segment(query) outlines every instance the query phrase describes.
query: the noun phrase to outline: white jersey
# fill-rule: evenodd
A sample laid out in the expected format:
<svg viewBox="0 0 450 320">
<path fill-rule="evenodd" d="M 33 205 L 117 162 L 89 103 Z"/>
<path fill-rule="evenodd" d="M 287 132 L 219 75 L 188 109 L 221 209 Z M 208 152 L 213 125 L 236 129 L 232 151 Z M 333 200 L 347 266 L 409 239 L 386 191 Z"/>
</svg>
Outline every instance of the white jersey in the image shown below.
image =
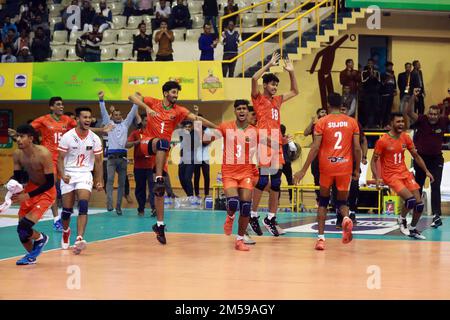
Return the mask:
<svg viewBox="0 0 450 320">
<path fill-rule="evenodd" d="M 64 170 L 70 172 L 90 172 L 93 170 L 95 161 L 95 155 L 103 154 L 102 145 L 100 138 L 96 134 L 89 130 L 87 135 L 83 140 L 76 131 L 75 127 L 64 134 L 60 140 L 58 150 L 66 153 L 64 161 Z"/>
</svg>

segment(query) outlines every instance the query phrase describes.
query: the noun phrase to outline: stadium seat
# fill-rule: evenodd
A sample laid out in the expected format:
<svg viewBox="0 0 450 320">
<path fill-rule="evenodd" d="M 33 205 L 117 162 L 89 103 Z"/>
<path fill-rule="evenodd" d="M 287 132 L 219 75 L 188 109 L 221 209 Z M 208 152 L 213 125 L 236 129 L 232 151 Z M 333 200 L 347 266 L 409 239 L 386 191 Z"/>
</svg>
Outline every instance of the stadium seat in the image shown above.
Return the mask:
<svg viewBox="0 0 450 320">
<path fill-rule="evenodd" d="M 114 46 L 102 46 L 101 49 L 101 61 L 113 60 L 116 54 L 116 47 Z"/>
<path fill-rule="evenodd" d="M 186 29 L 173 29 L 172 31 L 174 35 L 175 40 L 173 41 L 183 41 L 185 40 L 184 37 Z"/>
<path fill-rule="evenodd" d="M 66 59 L 67 53 L 67 47 L 65 46 L 53 46 L 51 47 L 52 51 L 52 55 L 49 61 L 61 61 Z"/>
<path fill-rule="evenodd" d="M 222 13 L 223 13 L 224 9 L 225 6 L 226 8 L 228 1 L 229 0 L 218 0 L 217 3 L 219 8 L 219 12 Z"/>
<path fill-rule="evenodd" d="M 109 8 L 110 8 L 113 15 L 118 15 L 123 13 L 124 7 L 124 3 L 122 2 L 113 2 L 109 3 Z"/>
<path fill-rule="evenodd" d="M 133 36 L 134 32 L 133 30 L 125 29 L 120 29 L 122 30 L 118 30 L 118 39 L 117 43 L 120 44 L 126 44 L 133 43 Z"/>
<path fill-rule="evenodd" d="M 76 54 L 75 50 L 75 46 L 71 46 L 67 47 L 68 51 L 67 58 L 66 58 L 63 60 L 70 61 L 77 61 L 81 60 Z"/>
<path fill-rule="evenodd" d="M 112 29 L 121 29 L 125 28 L 126 22 L 126 18 L 125 16 L 117 15 L 118 16 L 113 16 L 112 21 L 113 22 Z"/>
<path fill-rule="evenodd" d="M 286 0 L 284 0 L 282 4 L 283 6 L 282 10 L 286 11 L 284 12 L 288 12 L 290 11 L 299 5 L 299 4 L 296 3 L 292 1 Z"/>
<path fill-rule="evenodd" d="M 141 21 L 142 20 L 146 23 L 147 29 L 151 28 L 151 20 L 155 17 L 148 15 L 142 15 L 141 17 Z"/>
<path fill-rule="evenodd" d="M 131 45 L 127 46 L 125 45 L 121 45 L 123 46 L 118 46 L 116 55 L 114 58 L 114 60 L 123 61 L 132 59 L 132 47 Z"/>
<path fill-rule="evenodd" d="M 48 6 L 49 12 L 49 17 L 60 17 L 61 13 L 61 11 L 63 8 L 64 7 L 60 4 L 53 4 L 53 3 Z"/>
<path fill-rule="evenodd" d="M 53 45 L 58 45 L 65 44 L 68 40 L 68 32 L 64 30 L 59 31 L 58 29 L 58 31 L 54 31 L 53 35 L 53 39 L 51 43 Z"/>
<path fill-rule="evenodd" d="M 92 3 L 92 7 L 94 8 L 96 12 L 100 12 L 100 4 L 98 3 Z"/>
<path fill-rule="evenodd" d="M 281 4 L 281 9 L 280 6 L 280 1 L 282 0 L 274 0 L 269 3 L 270 7 L 268 11 L 268 12 L 272 13 L 276 13 L 280 12 L 280 8 L 282 12 L 284 8 L 284 7 L 282 3 Z"/>
<path fill-rule="evenodd" d="M 104 31 L 103 34 L 102 44 L 109 44 L 116 43 L 117 41 L 117 35 L 121 30 L 108 29 Z"/>
<path fill-rule="evenodd" d="M 198 42 L 198 40 L 203 31 L 202 29 L 190 29 L 186 31 L 186 41 L 193 42 Z"/>
<path fill-rule="evenodd" d="M 85 32 L 81 31 L 71 31 L 69 38 L 69 40 L 68 44 L 73 45 L 77 44 L 76 43 L 76 40 Z"/>
<path fill-rule="evenodd" d="M 50 16 L 49 19 L 50 30 L 54 30 L 54 25 L 59 22 L 62 22 L 62 19 L 59 15 L 58 17 L 54 16 L 55 17 Z"/>
<path fill-rule="evenodd" d="M 193 21 L 192 28 L 195 29 L 203 29 L 204 19 L 202 15 L 193 15 L 191 17 Z"/>
<path fill-rule="evenodd" d="M 142 17 L 138 16 L 130 16 L 128 20 L 128 25 L 127 23 L 126 29 L 137 29 L 139 24 L 143 21 Z"/>
<path fill-rule="evenodd" d="M 261 5 L 253 8 L 252 11 L 254 13 L 264 13 L 267 9 L 267 4 L 263 4 L 265 5 Z"/>
<path fill-rule="evenodd" d="M 189 11 L 191 15 L 197 14 L 201 14 L 202 12 L 202 8 L 203 2 L 199 1 L 189 1 L 188 4 Z"/>
<path fill-rule="evenodd" d="M 243 16 L 243 21 L 242 23 L 244 28 L 256 27 L 257 25 L 257 15 L 253 14 L 247 14 Z"/>
</svg>

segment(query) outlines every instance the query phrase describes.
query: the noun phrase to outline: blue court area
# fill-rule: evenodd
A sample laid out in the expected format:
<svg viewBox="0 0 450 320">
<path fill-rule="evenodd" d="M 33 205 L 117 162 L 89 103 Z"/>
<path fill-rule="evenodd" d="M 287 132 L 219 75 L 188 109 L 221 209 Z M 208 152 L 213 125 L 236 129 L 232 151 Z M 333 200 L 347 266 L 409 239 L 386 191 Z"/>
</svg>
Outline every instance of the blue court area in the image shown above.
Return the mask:
<svg viewBox="0 0 450 320">
<path fill-rule="evenodd" d="M 102 212 L 90 215 L 85 238 L 88 242 L 106 240 L 126 235 L 151 231 L 151 226 L 156 222 L 156 218 L 152 218 L 147 211 L 145 217 L 139 217 L 134 209 L 123 209 L 123 216 L 117 216 L 115 212 Z M 168 245 L 170 245 L 170 233 L 213 234 L 223 234 L 223 224 L 226 213 L 222 211 L 198 210 L 167 210 L 165 221 L 167 228 Z M 400 233 L 396 221 L 396 216 L 388 215 L 357 214 L 358 223 L 354 230 L 354 239 L 395 240 L 416 241 Z M 278 214 L 277 222 L 288 232 L 280 237 L 291 237 L 314 238 L 317 234 L 316 213 L 283 213 Z M 24 250 L 18 239 L 15 224 L 10 226 L 0 227 L 0 259 L 10 258 L 24 254 Z M 443 241 L 450 242 L 450 218 L 444 216 L 442 220 L 444 225 L 436 229 L 430 227 L 432 216 L 423 216 L 417 227 L 427 239 L 426 241 Z M 36 229 L 45 233 L 51 237 L 47 246 L 45 250 L 60 249 L 61 234 L 52 230 L 52 220 L 38 222 Z M 341 232 L 335 228 L 335 215 L 330 213 L 326 223 L 326 238 L 341 238 Z M 72 236 L 71 243 L 75 242 L 76 216 L 71 221 Z M 237 220 L 234 225 L 233 233 L 237 232 Z M 266 214 L 261 212 L 260 222 L 263 229 L 261 220 Z M 271 237 L 267 230 L 263 236 Z M 258 240 L 257 235 L 252 235 L 253 239 Z M 4 218 L 0 215 L 0 221 Z M 408 221 L 412 217 L 408 216 Z"/>
</svg>

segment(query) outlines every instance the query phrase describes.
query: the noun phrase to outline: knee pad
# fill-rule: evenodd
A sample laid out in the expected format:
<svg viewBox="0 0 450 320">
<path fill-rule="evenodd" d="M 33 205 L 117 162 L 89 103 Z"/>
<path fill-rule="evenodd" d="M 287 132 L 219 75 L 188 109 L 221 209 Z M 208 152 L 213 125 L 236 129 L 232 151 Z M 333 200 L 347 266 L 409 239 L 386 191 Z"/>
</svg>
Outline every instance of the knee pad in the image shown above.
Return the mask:
<svg viewBox="0 0 450 320">
<path fill-rule="evenodd" d="M 61 215 L 61 219 L 64 220 L 69 220 L 71 216 L 72 213 L 73 215 L 73 208 L 63 208 Z"/>
<path fill-rule="evenodd" d="M 169 151 L 170 145 L 169 141 L 168 141 L 164 139 L 160 139 L 156 144 L 156 147 L 158 151 L 165 151 L 163 152 Z"/>
<path fill-rule="evenodd" d="M 414 208 L 415 208 L 416 204 L 416 199 L 413 197 L 406 199 L 405 202 L 405 207 L 410 210 Z"/>
<path fill-rule="evenodd" d="M 230 211 L 235 212 L 239 209 L 240 205 L 240 202 L 238 197 L 228 197 L 227 200 L 227 210 Z"/>
<path fill-rule="evenodd" d="M 156 181 L 155 180 L 155 185 L 153 191 L 155 196 L 159 197 L 163 197 L 165 194 L 166 190 L 165 179 L 163 183 L 158 183 L 158 185 L 156 185 Z"/>
<path fill-rule="evenodd" d="M 415 209 L 418 213 L 422 213 L 424 210 L 424 203 L 422 202 L 420 202 L 415 205 Z"/>
<path fill-rule="evenodd" d="M 19 221 L 18 225 L 17 230 L 21 243 L 25 243 L 28 242 L 33 233 L 32 227 L 34 226 L 34 222 L 33 222 L 25 217 Z"/>
<path fill-rule="evenodd" d="M 328 207 L 329 201 L 330 201 L 330 197 L 327 197 L 319 196 L 319 207 L 326 207 L 324 208 Z"/>
<path fill-rule="evenodd" d="M 257 185 L 256 183 L 256 188 L 262 191 L 265 189 L 269 182 L 269 176 L 265 175 L 260 175 L 258 181 Z"/>
<path fill-rule="evenodd" d="M 79 215 L 87 215 L 88 209 L 88 201 L 86 200 L 80 200 L 79 199 L 78 204 Z"/>
<path fill-rule="evenodd" d="M 240 215 L 244 217 L 250 217 L 251 213 L 251 202 L 249 201 L 242 201 L 240 204 Z"/>
<path fill-rule="evenodd" d="M 336 210 L 341 210 L 339 209 L 343 206 L 346 206 L 347 205 L 347 201 L 343 200 L 336 200 L 335 203 Z"/>
<path fill-rule="evenodd" d="M 281 170 L 279 170 L 276 175 L 271 175 L 271 190 L 275 191 L 276 192 L 280 192 L 281 180 Z"/>
</svg>

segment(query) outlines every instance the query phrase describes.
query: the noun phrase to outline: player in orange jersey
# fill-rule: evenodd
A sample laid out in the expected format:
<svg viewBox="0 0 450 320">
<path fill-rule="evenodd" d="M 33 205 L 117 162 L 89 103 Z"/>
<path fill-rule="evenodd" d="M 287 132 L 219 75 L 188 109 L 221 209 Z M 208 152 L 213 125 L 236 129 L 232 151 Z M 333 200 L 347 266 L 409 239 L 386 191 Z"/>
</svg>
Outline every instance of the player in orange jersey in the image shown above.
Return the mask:
<svg viewBox="0 0 450 320">
<path fill-rule="evenodd" d="M 255 182 L 254 177 L 254 165 L 252 162 L 253 156 L 257 151 L 258 136 L 256 128 L 248 123 L 248 100 L 236 100 L 234 105 L 236 120 L 223 123 L 218 128 L 224 140 L 222 172 L 224 190 L 227 200 L 227 216 L 224 225 L 224 231 L 227 236 L 231 234 L 236 211 L 240 211 L 238 235 L 235 244 L 235 249 L 241 251 L 249 251 L 249 247 L 244 242 L 244 238 L 249 221 L 250 216 L 252 195 Z"/>
<path fill-rule="evenodd" d="M 311 163 L 318 154 L 319 158 L 320 182 L 320 190 L 318 214 L 318 239 L 316 243 L 316 250 L 325 250 L 325 244 L 324 230 L 328 204 L 330 199 L 330 188 L 335 182 L 337 190 L 336 208 L 339 208 L 343 218 L 342 229 L 343 227 L 342 243 L 349 243 L 352 239 L 352 231 L 353 225 L 352 221 L 349 217 L 349 209 L 347 205 L 348 193 L 351 181 L 351 179 L 358 180 L 360 173 L 361 149 L 359 139 L 359 128 L 356 120 L 340 112 L 340 108 L 342 104 L 342 98 L 338 93 L 333 93 L 328 96 L 328 102 L 329 114 L 319 119 L 315 126 L 314 141 L 303 168 L 295 174 L 294 179 L 295 184 L 298 184 L 305 175 L 307 170 Z"/>
<path fill-rule="evenodd" d="M 168 81 L 162 86 L 163 99 L 161 100 L 150 97 L 143 97 L 137 93 L 129 97 L 130 101 L 136 104 L 147 112 L 147 127 L 144 133 L 145 138 L 142 138 L 140 146 L 144 156 L 155 155 L 156 159 L 154 191 L 155 195 L 155 203 L 157 214 L 157 222 L 152 228 L 157 236 L 157 240 L 162 244 L 166 244 L 164 217 L 164 200 L 165 186 L 163 174 L 164 167 L 170 147 L 170 142 L 173 132 L 182 120 L 201 121 L 204 126 L 212 128 L 218 127 L 202 117 L 195 115 L 185 108 L 176 103 L 181 86 L 176 81 Z"/>
<path fill-rule="evenodd" d="M 406 148 L 420 168 L 425 172 L 427 177 L 433 182 L 434 178 L 427 168 L 423 160 L 418 153 L 411 138 L 407 133 L 403 132 L 405 124 L 404 118 L 401 113 L 392 113 L 390 121 L 391 130 L 382 136 L 376 143 L 373 156 L 371 162 L 371 167 L 373 175 L 379 185 L 381 176 L 384 183 L 388 185 L 391 189 L 405 201 L 405 205 L 402 209 L 401 216 L 397 219 L 402 233 L 416 239 L 426 239 L 416 228 L 417 224 L 424 209 L 424 205 L 419 192 L 420 187 L 416 182 L 413 175 L 406 166 L 404 155 Z M 406 215 L 411 210 L 413 210 L 413 217 L 410 226 L 407 228 Z M 378 172 L 376 163 L 379 159 L 381 163 L 381 174 Z"/>
<path fill-rule="evenodd" d="M 293 64 L 290 60 L 285 60 L 284 70 L 289 73 L 291 85 L 290 91 L 281 95 L 277 95 L 279 80 L 274 74 L 270 73 L 262 75 L 278 62 L 280 55 L 275 52 L 270 61 L 255 74 L 252 78 L 252 90 L 251 94 L 254 109 L 256 113 L 257 123 L 257 127 L 261 135 L 267 135 L 272 141 L 272 146 L 268 147 L 262 146 L 259 151 L 263 151 L 258 153 L 260 170 L 259 180 L 253 194 L 253 200 L 251 216 L 251 223 L 252 229 L 259 235 L 263 235 L 258 220 L 259 217 L 257 212 L 263 191 L 269 183 L 269 177 L 270 179 L 269 210 L 268 216 L 263 221 L 263 222 L 268 231 L 274 236 L 279 236 L 280 232 L 283 233 L 282 228 L 277 228 L 276 215 L 278 208 L 279 197 L 281 182 L 281 168 L 284 163 L 283 156 L 281 135 L 280 131 L 281 117 L 280 112 L 282 103 L 298 95 L 298 91 Z M 262 76 L 264 93 L 260 93 L 258 87 L 258 81 Z"/>
<path fill-rule="evenodd" d="M 33 144 L 33 141 L 36 137 L 36 133 L 32 126 L 28 125 L 23 125 L 18 127 L 16 132 L 18 148 L 13 154 L 14 168 L 14 180 L 10 180 L 9 185 L 13 182 L 17 185 L 24 182 L 25 172 L 30 179 L 22 192 L 13 194 L 11 199 L 13 203 L 20 204 L 19 215 L 19 220 L 17 229 L 20 241 L 24 247 L 28 252 L 24 257 L 16 262 L 17 265 L 27 265 L 36 263 L 36 259 L 42 251 L 44 246 L 48 241 L 48 236 L 33 229 L 35 225 L 56 199 L 56 190 L 54 184 L 54 178 L 55 168 L 52 161 L 52 155 L 45 147 Z"/>
</svg>

